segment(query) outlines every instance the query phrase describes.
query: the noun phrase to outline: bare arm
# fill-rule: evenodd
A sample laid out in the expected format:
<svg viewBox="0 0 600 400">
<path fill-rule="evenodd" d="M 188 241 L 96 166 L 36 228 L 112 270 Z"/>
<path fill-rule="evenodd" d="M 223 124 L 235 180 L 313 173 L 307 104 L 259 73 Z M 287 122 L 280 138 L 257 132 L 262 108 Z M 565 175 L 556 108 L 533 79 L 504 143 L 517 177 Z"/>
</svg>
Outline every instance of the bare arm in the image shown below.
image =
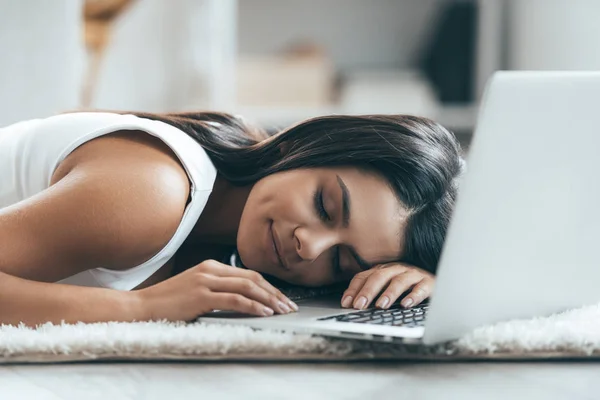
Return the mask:
<svg viewBox="0 0 600 400">
<path fill-rule="evenodd" d="M 128 164 L 125 156 L 120 153 L 114 162 L 105 156 L 100 162 L 83 163 L 42 193 L 0 211 L 0 323 L 14 324 L 20 322 L 32 325 L 49 321 L 125 321 L 149 319 L 150 315 L 143 308 L 137 292 L 124 292 L 107 289 L 79 287 L 52 283 L 92 268 L 101 267 L 116 269 L 130 268 L 147 260 L 162 248 L 172 236 L 180 221 L 187 198 L 187 177 L 176 166 L 172 169 L 167 165 L 135 160 Z"/>
<path fill-rule="evenodd" d="M 151 317 L 145 311 L 138 292 L 123 292 L 109 289 L 81 287 L 31 281 L 16 277 L 0 272 L 0 324 L 11 324 L 16 325 L 22 322 L 31 326 L 46 322 L 60 323 L 62 321 L 70 323 L 79 322 L 128 321 L 149 319 Z"/>
</svg>

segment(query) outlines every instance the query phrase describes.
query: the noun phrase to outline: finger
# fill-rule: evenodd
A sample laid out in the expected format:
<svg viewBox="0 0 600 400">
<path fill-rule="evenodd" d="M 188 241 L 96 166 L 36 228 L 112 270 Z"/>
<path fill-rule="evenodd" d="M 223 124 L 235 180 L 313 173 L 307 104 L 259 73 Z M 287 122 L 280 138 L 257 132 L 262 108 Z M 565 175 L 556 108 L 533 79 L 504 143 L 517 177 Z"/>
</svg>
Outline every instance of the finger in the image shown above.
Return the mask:
<svg viewBox="0 0 600 400">
<path fill-rule="evenodd" d="M 408 296 L 403 299 L 401 303 L 406 308 L 420 304 L 421 302 L 429 297 L 433 291 L 434 281 L 433 279 L 428 279 L 424 279 L 416 285 L 414 287 Z"/>
<path fill-rule="evenodd" d="M 212 292 L 219 292 L 240 294 L 247 298 L 257 301 L 282 314 L 286 314 L 292 312 L 292 309 L 273 294 L 268 292 L 263 288 L 251 280 L 239 277 L 216 277 L 214 276 L 208 280 L 206 285 Z"/>
<path fill-rule="evenodd" d="M 198 265 L 204 272 L 223 277 L 239 277 L 251 280 L 261 287 L 265 290 L 279 298 L 279 300 L 296 311 L 298 310 L 298 306 L 288 298 L 278 289 L 271 284 L 259 273 L 255 271 L 239 268 L 221 263 L 215 260 L 208 260 Z"/>
<path fill-rule="evenodd" d="M 356 295 L 352 306 L 356 309 L 362 309 L 367 308 L 380 292 L 387 286 L 391 279 L 399 273 L 397 269 L 388 268 L 384 268 L 375 271 L 367 278 L 364 284 Z"/>
<path fill-rule="evenodd" d="M 354 276 L 350 283 L 348 287 L 344 292 L 342 296 L 341 306 L 345 308 L 351 307 L 354 302 L 356 295 L 362 288 L 366 282 L 372 271 L 368 271 L 362 272 Z"/>
<path fill-rule="evenodd" d="M 242 295 L 233 293 L 210 293 L 209 298 L 215 309 L 240 312 L 241 313 L 262 316 L 270 316 L 274 314 L 274 310 L 259 302 L 247 298 Z"/>
<path fill-rule="evenodd" d="M 399 297 L 413 286 L 417 285 L 424 279 L 422 275 L 408 271 L 394 277 L 385 291 L 381 295 L 377 304 L 380 308 L 387 308 L 395 302 Z"/>
<path fill-rule="evenodd" d="M 386 263 L 377 265 L 366 271 L 357 274 L 352 280 L 348 288 L 344 293 L 342 297 L 342 307 L 348 308 L 357 302 L 359 296 L 358 294 L 372 275 L 380 273 L 385 270 L 386 277 L 388 274 L 395 275 L 408 270 L 407 266 L 400 263 L 394 262 L 392 263 Z M 361 303 L 366 300 L 361 299 Z"/>
</svg>

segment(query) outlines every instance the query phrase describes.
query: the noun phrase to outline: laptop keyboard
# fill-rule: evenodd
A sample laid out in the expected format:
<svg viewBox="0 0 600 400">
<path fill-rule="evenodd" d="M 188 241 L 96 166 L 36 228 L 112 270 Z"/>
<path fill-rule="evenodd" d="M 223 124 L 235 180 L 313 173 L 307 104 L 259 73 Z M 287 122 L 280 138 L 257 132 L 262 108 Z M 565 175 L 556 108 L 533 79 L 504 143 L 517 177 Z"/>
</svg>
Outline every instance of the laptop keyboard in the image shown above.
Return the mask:
<svg viewBox="0 0 600 400">
<path fill-rule="evenodd" d="M 319 319 L 320 321 L 329 320 L 334 320 L 340 322 L 348 322 L 408 327 L 414 327 L 423 326 L 430 305 L 426 304 L 420 305 L 416 307 L 405 309 L 398 304 L 394 304 L 388 309 L 372 309 L 362 310 L 350 313 L 325 317 Z"/>
</svg>

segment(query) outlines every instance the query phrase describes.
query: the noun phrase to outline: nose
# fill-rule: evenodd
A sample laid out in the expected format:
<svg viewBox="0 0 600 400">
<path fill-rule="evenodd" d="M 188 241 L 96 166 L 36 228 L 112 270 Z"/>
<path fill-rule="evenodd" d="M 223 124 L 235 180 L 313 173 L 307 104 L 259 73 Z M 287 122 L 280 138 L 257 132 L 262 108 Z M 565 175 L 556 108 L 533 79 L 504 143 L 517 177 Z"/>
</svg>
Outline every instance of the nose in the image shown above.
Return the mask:
<svg viewBox="0 0 600 400">
<path fill-rule="evenodd" d="M 297 254 L 305 261 L 312 262 L 318 258 L 319 256 L 338 243 L 338 238 L 334 232 L 327 230 L 321 230 L 317 231 L 304 228 L 297 228 L 294 233 L 296 243 L 295 244 Z"/>
</svg>

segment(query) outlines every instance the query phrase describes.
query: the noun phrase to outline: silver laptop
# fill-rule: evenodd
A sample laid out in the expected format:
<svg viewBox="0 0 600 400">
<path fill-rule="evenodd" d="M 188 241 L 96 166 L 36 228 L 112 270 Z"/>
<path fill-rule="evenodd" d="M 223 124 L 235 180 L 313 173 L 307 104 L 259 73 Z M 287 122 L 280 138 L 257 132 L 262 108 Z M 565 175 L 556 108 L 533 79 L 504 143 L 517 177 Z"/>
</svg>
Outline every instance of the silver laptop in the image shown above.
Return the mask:
<svg viewBox="0 0 600 400">
<path fill-rule="evenodd" d="M 200 318 L 201 322 L 235 324 L 253 327 L 377 341 L 434 344 L 457 338 L 480 326 L 505 320 L 541 316 L 600 301 L 600 258 L 598 254 L 600 241 L 600 72 L 500 72 L 495 74 L 488 84 L 468 158 L 468 171 L 463 179 L 439 266 L 435 291 L 428 306 L 405 309 L 395 305 L 389 310 L 370 309 L 359 311 L 340 308 L 340 296 L 327 296 L 299 301 L 300 310 L 296 313 L 259 318 L 219 312 Z"/>
</svg>

